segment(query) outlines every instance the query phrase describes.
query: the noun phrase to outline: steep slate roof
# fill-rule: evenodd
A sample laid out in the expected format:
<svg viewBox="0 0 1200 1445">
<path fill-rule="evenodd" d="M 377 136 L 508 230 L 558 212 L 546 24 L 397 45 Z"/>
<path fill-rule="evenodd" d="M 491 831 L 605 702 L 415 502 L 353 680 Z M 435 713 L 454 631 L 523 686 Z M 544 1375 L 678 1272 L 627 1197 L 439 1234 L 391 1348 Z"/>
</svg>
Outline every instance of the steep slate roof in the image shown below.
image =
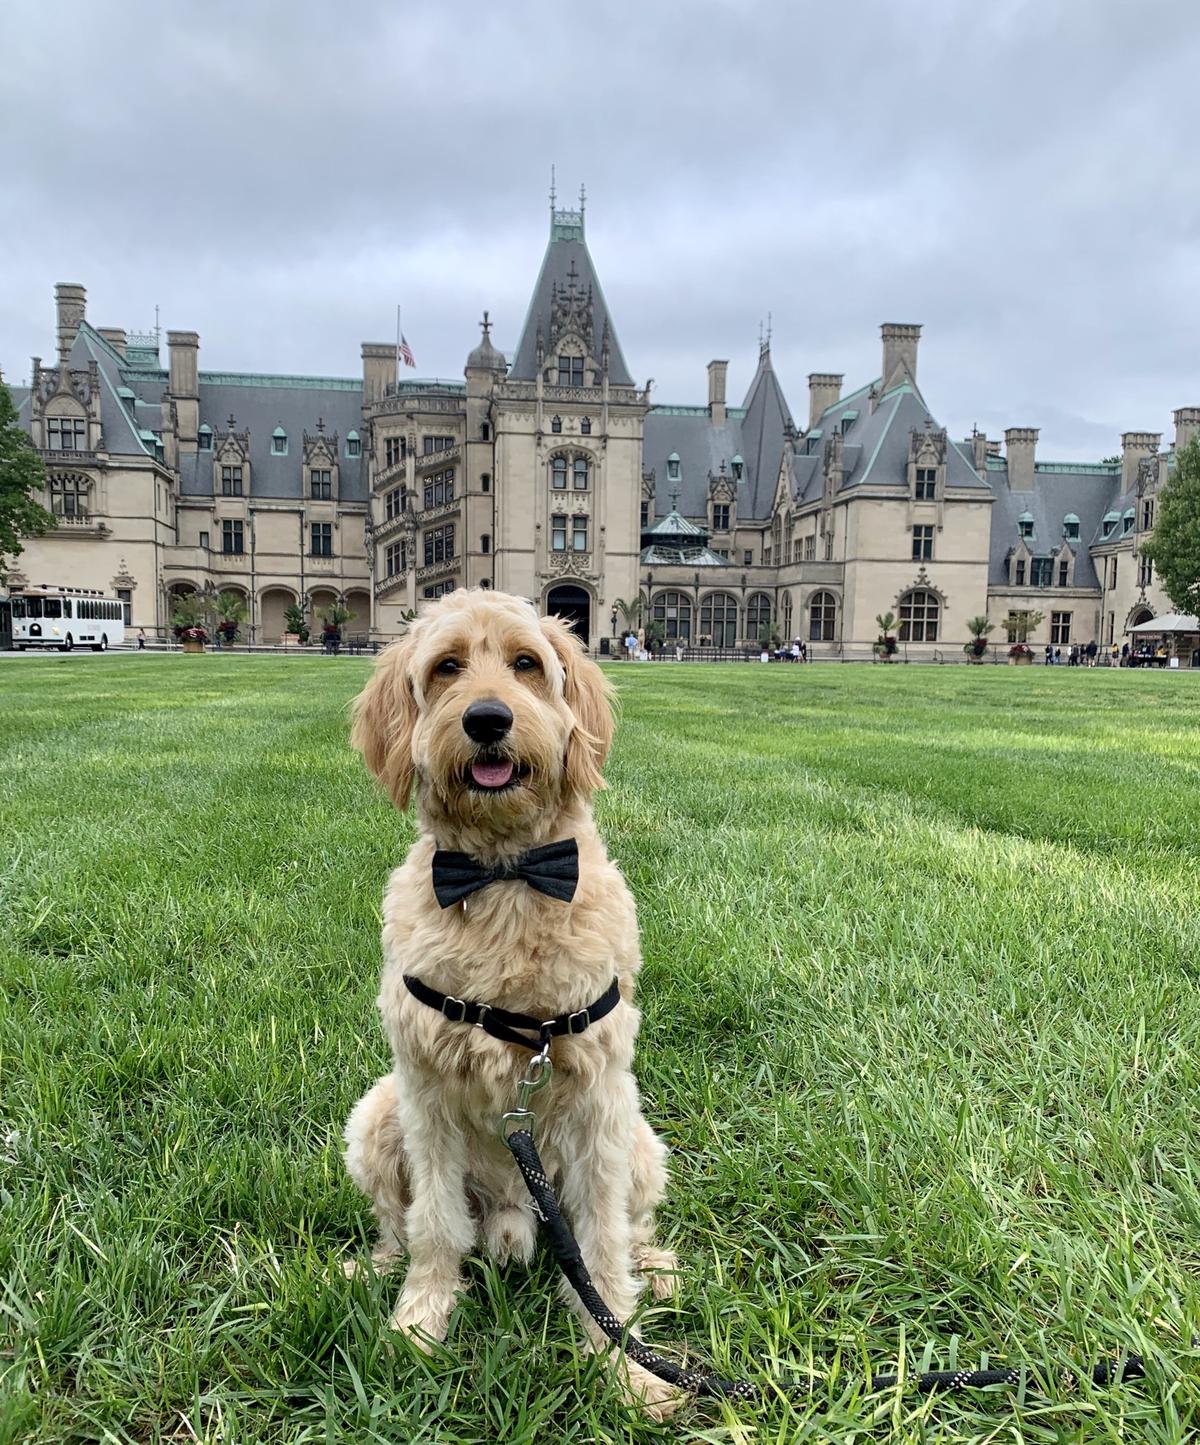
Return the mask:
<svg viewBox="0 0 1200 1445">
<path fill-rule="evenodd" d="M 615 385 L 633 385 L 600 284 L 585 242 L 582 212 L 552 212 L 551 235 L 529 306 L 520 340 L 513 356 L 510 374 L 514 379 L 535 380 L 537 371 L 537 332 L 540 321 L 545 347 L 551 345 L 551 296 L 555 284 L 561 290 L 568 288 L 572 266 L 575 271 L 575 287 L 583 292 L 592 287 L 593 337 L 584 339 L 592 356 L 599 359 L 605 320 L 609 326 L 609 379 Z"/>
<path fill-rule="evenodd" d="M 1076 557 L 1074 580 L 1076 586 L 1099 587 L 1099 580 L 1087 548 L 1103 540 L 1100 534 L 1102 519 L 1108 510 L 1121 511 L 1131 503 L 1117 497 L 1121 479 L 1121 464 L 1035 464 L 1034 490 L 1013 492 L 1008 485 L 1007 460 L 989 457 L 987 479 L 993 493 L 989 561 L 989 582 L 1001 585 L 1008 583 L 1007 558 L 1020 541 L 1018 519 L 1027 512 L 1034 520 L 1034 534 L 1025 544 L 1035 557 L 1056 554 L 1063 542 L 1063 518 L 1074 513 L 1080 520 L 1080 540 L 1068 544 Z M 1120 539 L 1120 527 L 1111 540 Z"/>
<path fill-rule="evenodd" d="M 780 385 L 771 363 L 769 345 L 760 349 L 759 363 L 743 405 L 741 453 L 745 464 L 749 501 L 748 515 L 755 518 L 768 516 L 771 510 L 785 445 L 785 428 L 794 430 L 794 424 Z M 739 490 L 738 509 L 742 515 L 742 495 Z"/>
<path fill-rule="evenodd" d="M 730 410 L 725 424 L 719 427 L 713 424 L 706 407 L 663 407 L 651 408 L 644 421 L 643 468 L 655 472 L 656 497 L 661 505 L 669 504 L 671 492 L 679 491 L 678 511 L 687 516 L 707 516 L 709 473 L 719 474 L 723 463 L 726 474 L 731 475 L 733 457 L 743 454 L 741 410 Z M 671 481 L 668 475 L 667 458 L 676 452 L 680 460 L 678 481 Z M 743 501 L 750 496 L 744 474 L 737 493 L 739 512 L 744 516 Z"/>
</svg>

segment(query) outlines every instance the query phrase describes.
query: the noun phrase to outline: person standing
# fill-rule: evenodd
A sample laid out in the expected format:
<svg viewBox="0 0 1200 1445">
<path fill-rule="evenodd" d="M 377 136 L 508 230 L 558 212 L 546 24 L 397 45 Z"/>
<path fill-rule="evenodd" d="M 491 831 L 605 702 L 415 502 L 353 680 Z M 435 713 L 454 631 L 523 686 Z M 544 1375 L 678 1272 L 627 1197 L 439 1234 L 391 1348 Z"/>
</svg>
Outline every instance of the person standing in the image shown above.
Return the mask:
<svg viewBox="0 0 1200 1445">
<path fill-rule="evenodd" d="M 1045 665 L 1052 665 L 1053 659 L 1053 649 L 1051 644 L 1047 642 L 1045 649 Z"/>
<path fill-rule="evenodd" d="M 144 628 L 139 627 L 137 634 L 137 642 L 138 650 L 145 650 L 146 646 L 146 636 Z"/>
</svg>

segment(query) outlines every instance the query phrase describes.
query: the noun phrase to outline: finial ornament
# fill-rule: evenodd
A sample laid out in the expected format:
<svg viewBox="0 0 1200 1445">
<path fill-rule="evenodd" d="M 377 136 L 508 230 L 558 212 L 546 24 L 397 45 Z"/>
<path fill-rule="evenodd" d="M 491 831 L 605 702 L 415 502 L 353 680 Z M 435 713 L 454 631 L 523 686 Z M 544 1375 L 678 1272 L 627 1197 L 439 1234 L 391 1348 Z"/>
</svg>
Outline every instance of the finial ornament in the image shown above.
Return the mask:
<svg viewBox="0 0 1200 1445">
<path fill-rule="evenodd" d="M 669 493 L 671 503 L 672 511 L 677 511 L 677 506 L 680 493 L 677 487 Z"/>
<path fill-rule="evenodd" d="M 227 427 L 230 432 L 233 431 L 235 424 L 235 418 L 231 411 L 227 421 Z"/>
<path fill-rule="evenodd" d="M 318 433 L 322 435 L 325 429 L 325 424 L 322 416 L 319 415 L 317 420 L 316 427 Z"/>
<path fill-rule="evenodd" d="M 585 213 L 586 201 L 586 187 L 581 181 L 579 197 L 579 205 L 581 219 Z"/>
<path fill-rule="evenodd" d="M 556 190 L 555 167 L 552 163 L 551 172 L 551 180 L 549 197 L 550 203 L 550 208 L 552 216 L 556 206 Z"/>
<path fill-rule="evenodd" d="M 480 324 L 483 334 L 484 340 L 488 340 L 490 336 L 490 327 L 489 312 L 485 309 L 483 313 L 483 318 Z"/>
</svg>

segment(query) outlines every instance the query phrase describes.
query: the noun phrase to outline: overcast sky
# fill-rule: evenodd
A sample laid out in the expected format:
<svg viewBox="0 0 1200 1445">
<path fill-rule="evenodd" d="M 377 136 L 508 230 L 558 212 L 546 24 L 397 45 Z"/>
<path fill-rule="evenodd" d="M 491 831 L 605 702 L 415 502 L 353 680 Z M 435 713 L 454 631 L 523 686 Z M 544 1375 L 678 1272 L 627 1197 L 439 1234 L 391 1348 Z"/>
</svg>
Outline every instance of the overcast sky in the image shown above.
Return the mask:
<svg viewBox="0 0 1200 1445">
<path fill-rule="evenodd" d="M 587 238 L 630 368 L 664 402 L 704 402 L 708 359 L 729 358 L 732 401 L 750 382 L 761 320 L 772 314 L 774 360 L 798 422 L 807 421 L 807 372 L 844 371 L 848 391 L 878 374 L 881 321 L 923 323 L 918 379 L 933 414 L 956 434 L 1040 426 L 1039 457 L 1092 458 L 1117 451 L 1121 430 L 1171 431 L 1171 410 L 1200 402 L 1200 4 L 1195 0 L 804 0 L 478 4 L 123 0 L 122 4 L 6 0 L 0 122 L 7 142 L 0 177 L 0 365 L 14 382 L 28 377 L 30 355 L 54 356 L 53 282 L 83 282 L 92 323 L 150 330 L 159 304 L 162 326 L 200 332 L 202 369 L 358 375 L 360 342 L 393 338 L 396 302 L 421 375 L 459 376 L 486 306 L 502 349 L 514 349 L 547 238 L 549 167 L 556 165 L 561 206 L 587 182 Z"/>
</svg>

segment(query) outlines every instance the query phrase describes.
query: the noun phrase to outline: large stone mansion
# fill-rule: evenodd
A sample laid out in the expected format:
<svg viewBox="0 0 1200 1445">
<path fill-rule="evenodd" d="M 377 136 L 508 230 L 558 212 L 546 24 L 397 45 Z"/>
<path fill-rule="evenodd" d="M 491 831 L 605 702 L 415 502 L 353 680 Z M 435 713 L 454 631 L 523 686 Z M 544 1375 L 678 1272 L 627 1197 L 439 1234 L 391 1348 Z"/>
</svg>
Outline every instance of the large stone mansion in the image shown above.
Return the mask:
<svg viewBox="0 0 1200 1445">
<path fill-rule="evenodd" d="M 328 378 L 201 371 L 197 333 L 168 330 L 165 368 L 156 335 L 133 335 L 88 323 L 82 285 L 57 286 L 57 360 L 33 359 L 30 388 L 13 388 L 20 419 L 48 466 L 48 505 L 61 525 L 28 545 L 9 581 L 93 587 L 124 598 L 131 624 L 166 635 L 175 594 L 209 586 L 243 593 L 256 640 L 280 640 L 286 606 L 344 602 L 355 616 L 348 630 L 386 639 L 401 630 L 403 612 L 458 586 L 494 586 L 571 617 L 593 647 L 616 631 L 616 608 L 639 597 L 668 638 L 725 647 L 758 642 L 765 624 L 808 640 L 812 656 L 869 655 L 879 612 L 895 611 L 909 655 L 960 657 L 968 617 L 989 614 L 1002 638 L 1009 613 L 1031 608 L 1045 615 L 1031 642 L 1120 641 L 1129 625 L 1171 609 L 1139 551 L 1174 455 L 1157 432 L 1124 432 L 1118 461 L 1083 464 L 1039 461 L 1035 428 L 1010 428 L 1001 444 L 978 433 L 956 442 L 936 423 L 917 385 L 919 325 L 883 325 L 881 374 L 844 396 L 841 374 L 813 372 L 805 420 L 796 424 L 765 345 L 742 406 L 727 404 L 727 362 L 711 360 L 704 405 L 660 406 L 632 378 L 585 242 L 583 211 L 552 210 L 550 237 L 518 346 L 508 359 L 493 346 L 487 316 L 461 382 L 402 379 L 394 344 L 363 344 L 361 378 Z M 1200 406 L 1175 411 L 1175 448 L 1200 429 Z"/>
</svg>

